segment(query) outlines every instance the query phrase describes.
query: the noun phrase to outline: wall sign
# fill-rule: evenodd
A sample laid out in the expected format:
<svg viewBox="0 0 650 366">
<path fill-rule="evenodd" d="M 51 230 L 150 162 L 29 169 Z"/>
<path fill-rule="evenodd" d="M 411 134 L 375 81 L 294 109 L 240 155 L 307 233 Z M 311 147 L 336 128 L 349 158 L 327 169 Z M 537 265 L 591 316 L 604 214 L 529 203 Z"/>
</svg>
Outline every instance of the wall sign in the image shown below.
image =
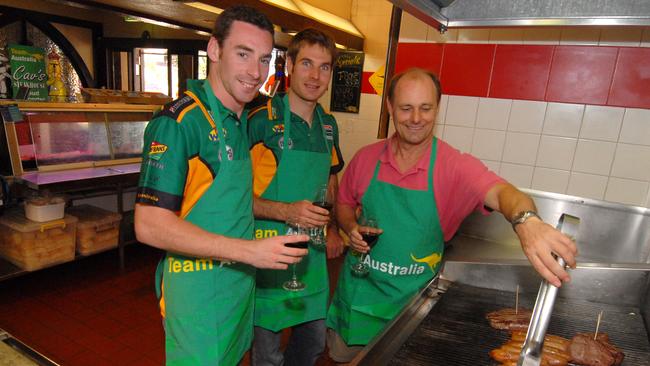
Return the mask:
<svg viewBox="0 0 650 366">
<path fill-rule="evenodd" d="M 333 71 L 332 89 L 331 96 L 330 110 L 333 111 L 353 113 L 359 113 L 359 107 L 363 70 L 364 52 L 340 52 L 336 60 Z"/>
<path fill-rule="evenodd" d="M 11 75 L 13 96 L 17 96 L 21 87 L 23 91 L 27 88 L 29 91 L 24 99 L 35 101 L 48 101 L 48 91 L 47 82 L 48 78 L 44 58 L 44 50 L 40 48 L 18 45 L 9 45 L 9 52 L 10 74 Z"/>
</svg>

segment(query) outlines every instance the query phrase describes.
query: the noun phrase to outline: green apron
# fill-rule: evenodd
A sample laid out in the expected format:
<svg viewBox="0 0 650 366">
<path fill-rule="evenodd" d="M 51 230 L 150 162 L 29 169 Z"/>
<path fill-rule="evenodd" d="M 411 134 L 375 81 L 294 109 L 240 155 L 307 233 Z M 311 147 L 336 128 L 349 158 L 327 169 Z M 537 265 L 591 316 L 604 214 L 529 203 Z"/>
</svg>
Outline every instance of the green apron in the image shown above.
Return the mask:
<svg viewBox="0 0 650 366">
<path fill-rule="evenodd" d="M 328 313 L 327 326 L 334 329 L 345 341 L 348 345 L 364 345 L 369 343 L 403 308 L 418 291 L 437 273 L 444 246 L 432 181 L 436 151 L 436 139 L 432 144 L 430 165 L 428 169 L 428 189 L 424 191 L 407 189 L 377 180 L 380 164 L 376 165 L 373 177 L 362 199 L 363 214 L 377 219 L 378 227 L 384 230 L 374 247 L 364 261 L 371 267 L 368 276 L 361 278 L 353 276 L 349 267 L 357 262 L 359 257 L 349 252 L 342 267 L 336 291 Z M 388 148 L 387 142 L 384 149 Z"/>
<path fill-rule="evenodd" d="M 162 276 L 165 316 L 164 320 L 166 337 L 166 365 L 236 365 L 250 346 L 252 340 L 255 268 L 245 264 L 190 257 L 168 252 L 166 258 L 159 264 L 157 274 Z M 199 200 L 185 219 L 214 233 L 230 237 L 253 239 L 252 192 L 252 174 L 250 158 L 239 160 L 230 160 L 224 136 L 219 142 L 221 161 L 215 180 L 208 189 L 210 199 Z M 224 131 L 222 122 L 217 113 L 217 101 L 207 80 L 204 85 L 212 115 L 218 131 Z M 246 134 L 246 123 L 242 127 L 242 135 Z M 248 144 L 245 140 L 236 143 Z"/>
<path fill-rule="evenodd" d="M 290 292 L 283 289 L 282 284 L 291 278 L 291 270 L 258 270 L 255 304 L 255 325 L 272 331 L 276 331 L 309 321 L 325 318 L 329 289 L 325 250 L 311 247 L 308 253 L 296 267 L 296 273 L 299 279 L 307 285 L 305 290 L 298 292 Z M 320 114 L 316 108 L 316 115 L 312 123 L 320 124 L 328 153 L 321 153 L 297 150 L 288 148 L 291 143 L 291 114 L 287 95 L 283 99 L 283 116 L 284 126 L 282 156 L 274 178 L 261 196 L 262 198 L 282 202 L 292 202 L 306 199 L 312 201 L 319 185 L 327 184 L 330 170 L 332 145 L 325 135 Z M 256 236 L 266 237 L 284 234 L 287 230 L 286 223 L 266 220 L 255 220 Z"/>
</svg>

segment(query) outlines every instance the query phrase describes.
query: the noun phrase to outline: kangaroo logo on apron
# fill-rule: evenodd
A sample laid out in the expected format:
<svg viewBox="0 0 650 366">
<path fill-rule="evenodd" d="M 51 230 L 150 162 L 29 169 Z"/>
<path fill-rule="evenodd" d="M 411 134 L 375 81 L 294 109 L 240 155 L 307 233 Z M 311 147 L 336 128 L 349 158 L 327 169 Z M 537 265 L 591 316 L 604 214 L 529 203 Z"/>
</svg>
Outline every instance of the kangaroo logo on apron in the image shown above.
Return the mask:
<svg viewBox="0 0 650 366">
<path fill-rule="evenodd" d="M 441 253 L 435 252 L 430 255 L 420 259 L 416 258 L 412 253 L 411 256 L 412 260 L 416 262 L 423 263 L 427 264 L 433 273 L 436 273 L 435 268 L 439 263 L 442 258 Z"/>
</svg>

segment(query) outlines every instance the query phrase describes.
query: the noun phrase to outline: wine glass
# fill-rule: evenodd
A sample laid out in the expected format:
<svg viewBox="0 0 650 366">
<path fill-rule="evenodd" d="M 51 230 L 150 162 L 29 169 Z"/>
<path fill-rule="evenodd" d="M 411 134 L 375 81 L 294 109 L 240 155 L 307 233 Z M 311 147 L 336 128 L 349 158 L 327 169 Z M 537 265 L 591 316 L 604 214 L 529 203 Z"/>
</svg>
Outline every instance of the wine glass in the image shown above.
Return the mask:
<svg viewBox="0 0 650 366">
<path fill-rule="evenodd" d="M 313 205 L 323 208 L 331 212 L 333 206 L 332 201 L 329 196 L 329 193 L 327 184 L 319 186 L 313 202 Z M 325 226 L 320 227 L 314 227 L 310 229 L 310 240 L 314 247 L 318 248 L 322 248 L 326 246 L 326 239 L 324 234 L 325 230 Z"/>
<path fill-rule="evenodd" d="M 371 249 L 376 243 L 378 239 L 378 234 L 375 232 L 371 232 L 368 228 L 378 228 L 377 222 L 374 218 L 366 216 L 361 216 L 359 221 L 360 227 L 359 232 L 362 236 L 363 239 L 368 245 Z M 351 266 L 352 273 L 357 276 L 361 277 L 366 276 L 369 272 L 369 267 L 364 261 L 368 253 L 360 253 L 359 259 L 357 263 Z"/>
<path fill-rule="evenodd" d="M 292 273 L 292 277 L 289 281 L 284 282 L 282 286 L 284 290 L 295 292 L 304 290 L 306 288 L 306 284 L 298 280 L 296 273 L 296 265 L 295 263 L 291 265 Z M 308 229 L 302 225 L 297 223 L 287 223 L 288 227 L 286 235 L 308 235 Z M 309 241 L 303 241 L 305 242 L 287 243 L 286 242 L 285 246 L 290 247 L 307 249 Z"/>
</svg>

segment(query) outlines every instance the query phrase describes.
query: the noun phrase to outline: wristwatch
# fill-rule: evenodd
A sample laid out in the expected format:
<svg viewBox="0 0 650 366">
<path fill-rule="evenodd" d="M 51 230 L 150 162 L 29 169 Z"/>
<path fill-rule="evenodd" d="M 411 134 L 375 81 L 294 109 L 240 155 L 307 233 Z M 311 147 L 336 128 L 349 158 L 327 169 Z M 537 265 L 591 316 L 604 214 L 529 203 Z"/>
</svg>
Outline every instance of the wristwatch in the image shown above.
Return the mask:
<svg viewBox="0 0 650 366">
<path fill-rule="evenodd" d="M 540 216 L 534 211 L 522 211 L 515 215 L 511 221 L 512 228 L 516 231 L 516 226 L 525 222 L 531 217 L 535 217 L 541 220 Z"/>
</svg>

